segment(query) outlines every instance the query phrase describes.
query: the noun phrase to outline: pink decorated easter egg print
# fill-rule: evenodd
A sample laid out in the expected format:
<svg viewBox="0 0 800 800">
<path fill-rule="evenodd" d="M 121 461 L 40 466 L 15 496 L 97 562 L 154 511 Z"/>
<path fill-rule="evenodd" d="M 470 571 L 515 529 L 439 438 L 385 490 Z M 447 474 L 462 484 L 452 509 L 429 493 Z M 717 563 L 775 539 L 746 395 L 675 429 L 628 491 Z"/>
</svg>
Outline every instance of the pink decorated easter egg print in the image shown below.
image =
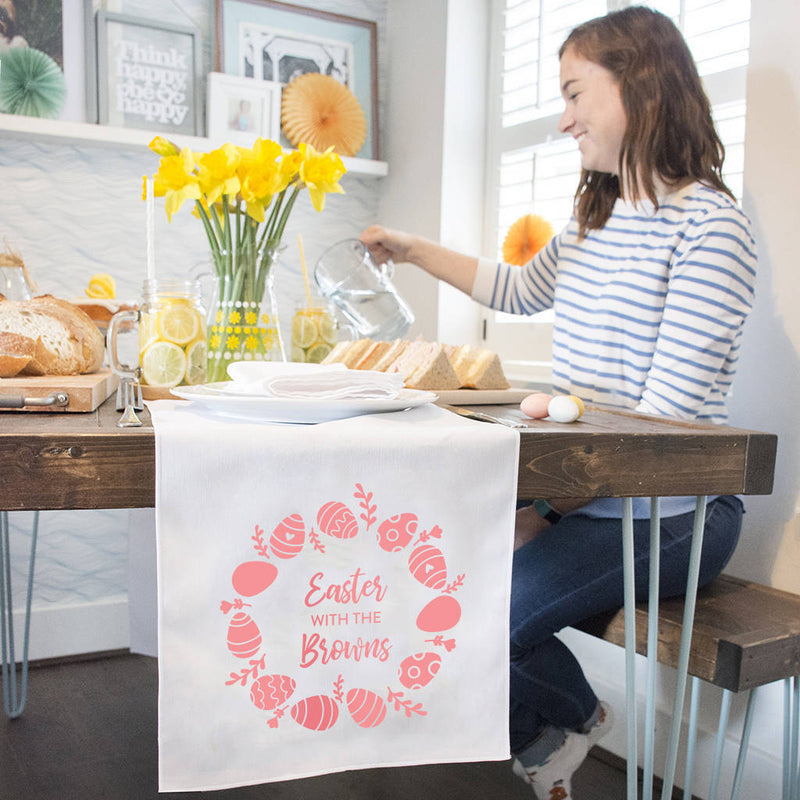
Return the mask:
<svg viewBox="0 0 800 800">
<path fill-rule="evenodd" d="M 271 534 L 269 543 L 272 551 L 275 556 L 282 559 L 290 559 L 299 554 L 302 549 L 305 538 L 305 533 L 303 519 L 298 513 L 288 516 L 277 525 Z"/>
<path fill-rule="evenodd" d="M 228 629 L 227 640 L 228 648 L 233 655 L 239 658 L 249 658 L 257 653 L 262 641 L 260 630 L 250 616 L 243 612 L 237 612 L 232 618 Z"/>
<path fill-rule="evenodd" d="M 377 540 L 380 547 L 389 552 L 396 552 L 401 550 L 409 544 L 412 540 L 417 528 L 418 518 L 414 513 L 400 513 L 382 522 L 378 529 Z"/>
<path fill-rule="evenodd" d="M 417 628 L 426 632 L 436 633 L 450 630 L 459 622 L 461 615 L 461 606 L 455 598 L 449 595 L 442 595 L 431 600 L 420 612 L 416 621 Z"/>
<path fill-rule="evenodd" d="M 250 694 L 250 698 L 253 704 L 259 709 L 269 711 L 284 703 L 292 694 L 296 686 L 296 681 L 289 676 L 276 674 L 263 676 L 252 683 Z"/>
<path fill-rule="evenodd" d="M 277 569 L 272 563 L 265 561 L 248 561 L 237 566 L 232 575 L 232 582 L 234 590 L 239 594 L 246 597 L 251 597 L 260 593 L 270 586 L 278 575 Z"/>
<path fill-rule="evenodd" d="M 413 550 L 409 558 L 409 568 L 413 577 L 425 586 L 437 590 L 443 588 L 447 581 L 447 573 L 445 561 L 440 549 L 428 544 L 423 544 Z"/>
<path fill-rule="evenodd" d="M 418 653 L 408 657 L 402 661 L 398 673 L 400 682 L 408 689 L 418 689 L 427 685 L 439 671 L 441 664 L 441 658 L 437 653 L 430 652 L 426 653 Z"/>
<path fill-rule="evenodd" d="M 293 719 L 300 725 L 310 730 L 321 731 L 330 729 L 336 722 L 338 718 L 338 705 L 333 699 L 326 695 L 316 695 L 301 700 L 291 707 L 290 712 Z"/>
<path fill-rule="evenodd" d="M 384 701 L 374 692 L 360 688 L 348 690 L 346 697 L 347 707 L 354 721 L 363 728 L 371 728 L 380 725 L 386 715 L 387 711 Z"/>
<path fill-rule="evenodd" d="M 321 507 L 317 515 L 317 522 L 321 531 L 335 538 L 348 539 L 355 537 L 358 533 L 358 524 L 353 513 L 345 504 L 332 500 Z"/>
</svg>

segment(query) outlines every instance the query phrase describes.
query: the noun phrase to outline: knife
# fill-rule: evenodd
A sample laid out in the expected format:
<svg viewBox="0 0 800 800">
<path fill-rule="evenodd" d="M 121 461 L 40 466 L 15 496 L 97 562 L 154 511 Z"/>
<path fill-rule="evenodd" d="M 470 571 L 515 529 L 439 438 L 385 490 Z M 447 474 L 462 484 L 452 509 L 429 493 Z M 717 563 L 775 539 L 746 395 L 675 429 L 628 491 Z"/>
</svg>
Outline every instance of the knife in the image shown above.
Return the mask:
<svg viewBox="0 0 800 800">
<path fill-rule="evenodd" d="M 523 429 L 528 427 L 524 422 L 492 415 L 487 413 L 450 405 L 443 405 L 444 408 L 463 417 L 479 421 L 500 424 L 513 429 Z"/>
</svg>

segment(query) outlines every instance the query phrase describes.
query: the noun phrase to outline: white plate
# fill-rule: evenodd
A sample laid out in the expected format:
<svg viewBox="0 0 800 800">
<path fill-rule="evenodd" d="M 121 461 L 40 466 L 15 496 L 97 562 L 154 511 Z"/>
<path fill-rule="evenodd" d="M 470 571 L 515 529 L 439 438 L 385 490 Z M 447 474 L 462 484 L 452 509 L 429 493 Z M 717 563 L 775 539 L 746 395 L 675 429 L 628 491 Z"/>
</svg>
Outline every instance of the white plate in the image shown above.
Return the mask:
<svg viewBox="0 0 800 800">
<path fill-rule="evenodd" d="M 437 399 L 437 395 L 431 392 L 403 389 L 396 398 L 302 399 L 230 394 L 222 388 L 224 382 L 201 385 L 175 387 L 170 391 L 178 397 L 196 402 L 206 410 L 221 416 L 262 421 L 314 424 L 362 415 L 397 411 L 431 403 Z"/>
</svg>

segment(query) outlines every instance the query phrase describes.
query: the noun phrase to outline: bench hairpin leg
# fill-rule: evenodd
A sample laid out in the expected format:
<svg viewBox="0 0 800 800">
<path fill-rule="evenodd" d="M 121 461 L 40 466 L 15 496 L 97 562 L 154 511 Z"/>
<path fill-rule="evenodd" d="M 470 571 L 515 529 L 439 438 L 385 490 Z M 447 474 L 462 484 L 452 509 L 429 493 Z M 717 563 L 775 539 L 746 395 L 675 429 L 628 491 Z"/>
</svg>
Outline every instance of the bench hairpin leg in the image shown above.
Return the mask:
<svg viewBox="0 0 800 800">
<path fill-rule="evenodd" d="M 693 780 L 694 758 L 697 734 L 697 722 L 700 693 L 700 679 L 693 676 L 691 682 L 691 694 L 689 720 L 686 754 L 686 760 L 684 786 L 683 800 L 692 800 L 692 788 Z"/>
<path fill-rule="evenodd" d="M 724 748 L 725 734 L 728 722 L 732 692 L 725 689 L 722 696 L 717 735 L 710 787 L 708 796 L 709 800 L 716 800 Z"/>
<path fill-rule="evenodd" d="M 758 687 L 754 687 L 749 694 L 745 717 L 739 749 L 731 794 L 731 800 L 738 800 L 742 779 L 743 771 L 749 743 L 750 734 L 752 726 L 754 702 Z"/>
<path fill-rule="evenodd" d="M 798 748 L 800 737 L 800 676 L 796 676 L 784 680 L 785 694 L 784 727 L 783 800 L 797 800 L 800 793 L 800 776 L 798 772 Z"/>
<path fill-rule="evenodd" d="M 653 787 L 656 689 L 658 633 L 660 566 L 660 497 L 651 497 L 649 586 L 646 703 L 645 732 L 643 775 L 643 800 L 652 800 Z"/>
<path fill-rule="evenodd" d="M 24 710 L 27 692 L 28 654 L 31 603 L 36 546 L 38 533 L 39 511 L 34 512 L 32 529 L 26 602 L 24 621 L 23 650 L 21 664 L 20 684 L 18 689 L 17 680 L 13 624 L 13 610 L 11 580 L 8 511 L 0 511 L 0 639 L 2 643 L 2 676 L 4 708 L 9 719 L 19 717 Z"/>
<path fill-rule="evenodd" d="M 623 579 L 624 585 L 625 649 L 627 747 L 627 800 L 635 800 L 638 796 L 637 729 L 636 720 L 637 716 L 635 680 L 636 663 L 635 608 L 634 542 L 633 535 L 633 507 L 631 498 L 623 498 L 622 530 L 623 538 Z"/>
<path fill-rule="evenodd" d="M 677 684 L 673 707 L 672 720 L 661 796 L 662 800 L 668 800 L 672 796 L 683 707 L 687 678 L 693 624 L 704 530 L 707 501 L 706 496 L 698 496 L 696 506 L 684 608 L 681 637 L 677 669 Z"/>
</svg>

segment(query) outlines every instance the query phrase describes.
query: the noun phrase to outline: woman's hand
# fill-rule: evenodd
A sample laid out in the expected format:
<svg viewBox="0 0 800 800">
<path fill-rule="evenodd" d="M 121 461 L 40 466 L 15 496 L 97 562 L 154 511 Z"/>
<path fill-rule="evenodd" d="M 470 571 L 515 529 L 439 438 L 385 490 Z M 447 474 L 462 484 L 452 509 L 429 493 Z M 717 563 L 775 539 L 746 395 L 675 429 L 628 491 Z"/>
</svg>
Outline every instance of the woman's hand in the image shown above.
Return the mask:
<svg viewBox="0 0 800 800">
<path fill-rule="evenodd" d="M 389 260 L 399 263 L 411 261 L 411 250 L 414 237 L 401 231 L 391 230 L 379 225 L 372 225 L 361 234 L 360 239 L 367 247 L 376 264 L 381 264 Z"/>
<path fill-rule="evenodd" d="M 369 226 L 361 235 L 360 239 L 367 247 L 374 261 L 380 264 L 390 259 L 396 263 L 411 263 L 439 279 L 444 280 L 467 294 L 471 294 L 477 269 L 477 259 L 457 253 L 425 238 L 377 225 Z"/>
</svg>

